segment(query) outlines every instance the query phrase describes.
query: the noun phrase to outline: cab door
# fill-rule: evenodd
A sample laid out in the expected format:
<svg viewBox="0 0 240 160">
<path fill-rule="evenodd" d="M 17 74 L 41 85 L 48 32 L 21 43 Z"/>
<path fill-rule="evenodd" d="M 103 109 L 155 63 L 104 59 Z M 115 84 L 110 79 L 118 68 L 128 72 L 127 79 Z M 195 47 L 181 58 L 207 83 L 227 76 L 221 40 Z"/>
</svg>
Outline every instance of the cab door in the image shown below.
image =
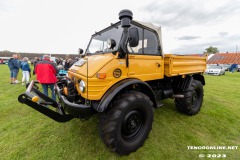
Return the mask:
<svg viewBox="0 0 240 160">
<path fill-rule="evenodd" d="M 151 80 L 162 79 L 163 77 L 163 58 L 160 56 L 139 55 L 129 55 L 129 69 L 128 76 L 133 78 L 137 78 L 142 80 L 145 81 Z"/>
<path fill-rule="evenodd" d="M 160 79 L 162 79 L 164 75 L 164 62 L 159 50 L 159 45 L 156 33 L 146 29 L 142 29 L 138 28 L 140 30 L 139 39 L 139 45 L 136 47 L 130 48 L 132 47 L 128 46 L 129 54 L 128 56 L 129 60 L 129 69 L 128 76 L 132 78 L 136 78 L 140 79 L 144 81 Z"/>
</svg>

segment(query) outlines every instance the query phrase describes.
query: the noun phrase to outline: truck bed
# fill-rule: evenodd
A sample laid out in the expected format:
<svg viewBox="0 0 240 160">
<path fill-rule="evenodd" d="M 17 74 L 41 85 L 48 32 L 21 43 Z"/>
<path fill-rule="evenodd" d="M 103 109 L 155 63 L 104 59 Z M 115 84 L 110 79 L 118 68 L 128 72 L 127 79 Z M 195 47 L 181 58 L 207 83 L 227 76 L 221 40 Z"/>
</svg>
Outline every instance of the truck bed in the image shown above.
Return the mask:
<svg viewBox="0 0 240 160">
<path fill-rule="evenodd" d="M 168 77 L 172 77 L 173 76 L 190 74 L 197 73 L 204 73 L 206 69 L 206 63 L 207 59 L 206 57 L 188 56 L 174 55 L 170 54 L 166 54 L 165 56 L 164 54 L 164 75 Z"/>
</svg>

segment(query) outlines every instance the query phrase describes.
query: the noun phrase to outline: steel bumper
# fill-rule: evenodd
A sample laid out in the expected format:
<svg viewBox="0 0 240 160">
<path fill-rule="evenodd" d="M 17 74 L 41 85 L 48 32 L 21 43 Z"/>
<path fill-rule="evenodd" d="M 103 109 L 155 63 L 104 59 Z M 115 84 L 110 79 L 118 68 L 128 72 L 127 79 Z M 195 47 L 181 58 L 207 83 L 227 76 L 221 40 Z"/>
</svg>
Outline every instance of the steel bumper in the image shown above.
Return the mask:
<svg viewBox="0 0 240 160">
<path fill-rule="evenodd" d="M 28 85 L 27 89 L 23 94 L 19 95 L 18 100 L 21 103 L 23 103 L 36 110 L 54 120 L 58 122 L 66 122 L 74 118 L 85 118 L 90 116 L 91 114 L 91 107 L 86 105 L 73 103 L 69 102 L 61 93 L 59 88 L 56 84 L 55 87 L 55 92 L 59 100 L 59 102 L 57 102 L 45 95 L 41 92 L 38 90 L 38 86 L 34 84 L 39 82 L 37 82 L 32 80 L 30 84 Z M 54 111 L 48 107 L 50 106 L 56 108 L 56 111 Z M 35 100 L 37 96 L 38 101 L 34 100 L 35 97 Z"/>
</svg>

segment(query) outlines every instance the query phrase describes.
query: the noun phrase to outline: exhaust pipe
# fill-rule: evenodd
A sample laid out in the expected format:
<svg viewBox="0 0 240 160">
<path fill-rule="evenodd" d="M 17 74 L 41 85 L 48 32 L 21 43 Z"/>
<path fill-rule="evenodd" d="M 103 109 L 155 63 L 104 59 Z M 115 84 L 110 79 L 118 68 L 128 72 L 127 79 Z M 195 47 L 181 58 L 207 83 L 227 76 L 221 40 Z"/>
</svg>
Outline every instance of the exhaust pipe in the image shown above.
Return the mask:
<svg viewBox="0 0 240 160">
<path fill-rule="evenodd" d="M 123 29 L 123 37 L 120 43 L 120 51 L 119 58 L 123 58 L 126 57 L 126 67 L 130 66 L 129 65 L 128 56 L 127 44 L 128 40 L 128 30 L 131 25 L 131 21 L 133 17 L 132 18 L 133 14 L 132 11 L 126 9 L 121 11 L 120 10 L 119 17 L 119 18 L 121 22 L 121 26 Z"/>
</svg>

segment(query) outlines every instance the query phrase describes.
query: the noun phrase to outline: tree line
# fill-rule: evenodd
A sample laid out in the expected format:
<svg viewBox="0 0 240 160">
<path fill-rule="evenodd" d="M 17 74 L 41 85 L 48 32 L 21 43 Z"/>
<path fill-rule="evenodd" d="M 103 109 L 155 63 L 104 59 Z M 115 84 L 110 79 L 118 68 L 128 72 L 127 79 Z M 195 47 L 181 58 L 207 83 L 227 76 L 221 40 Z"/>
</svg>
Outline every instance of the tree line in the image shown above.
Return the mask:
<svg viewBox="0 0 240 160">
<path fill-rule="evenodd" d="M 14 54 L 20 55 L 19 56 L 21 59 L 25 57 L 28 57 L 29 59 L 30 60 L 35 58 L 33 57 L 41 57 L 46 54 L 51 55 L 47 53 L 20 53 L 8 51 L 0 51 L 0 57 L 12 57 L 13 53 Z M 74 58 L 80 56 L 77 54 L 51 54 L 52 57 L 67 59 L 69 58 L 74 59 Z"/>
</svg>

